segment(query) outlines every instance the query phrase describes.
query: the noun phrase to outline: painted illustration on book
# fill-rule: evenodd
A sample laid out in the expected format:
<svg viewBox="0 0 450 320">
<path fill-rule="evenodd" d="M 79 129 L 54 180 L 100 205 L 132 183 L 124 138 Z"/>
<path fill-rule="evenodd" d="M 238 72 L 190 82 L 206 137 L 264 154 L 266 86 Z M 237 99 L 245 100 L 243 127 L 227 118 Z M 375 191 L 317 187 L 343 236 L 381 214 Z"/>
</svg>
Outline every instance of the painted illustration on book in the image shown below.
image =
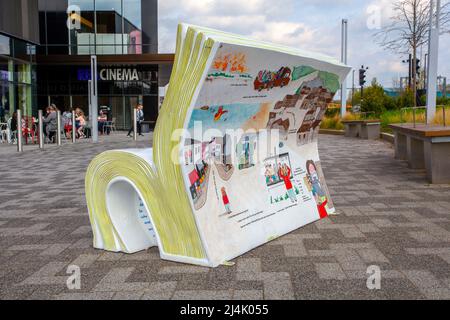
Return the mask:
<svg viewBox="0 0 450 320">
<path fill-rule="evenodd" d="M 310 61 L 304 61 L 306 65 L 301 64 L 303 59 L 286 55 L 281 59 L 271 59 L 272 53 L 245 47 L 222 44 L 217 52 L 187 123 L 192 138 L 189 149 L 197 149 L 197 160 L 184 166 L 183 171 L 189 178 L 191 196 L 199 225 L 206 230 L 216 243 L 227 243 L 225 250 L 236 250 L 237 243 L 245 243 L 256 234 L 269 238 L 277 236 L 283 228 L 298 227 L 334 214 L 335 210 L 323 174 L 317 150 L 317 139 L 321 121 L 339 86 L 339 76 L 315 63 L 313 68 Z M 278 131 L 279 141 L 261 158 L 261 148 L 265 148 L 266 141 L 260 135 Z M 294 223 L 290 226 L 286 225 L 273 227 L 281 217 Z M 211 169 L 206 172 L 209 176 L 202 179 L 205 166 Z M 229 202 L 230 197 L 234 201 L 232 212 Z M 195 181 L 207 181 L 206 185 Z M 259 231 L 266 230 L 265 234 Z"/>
</svg>

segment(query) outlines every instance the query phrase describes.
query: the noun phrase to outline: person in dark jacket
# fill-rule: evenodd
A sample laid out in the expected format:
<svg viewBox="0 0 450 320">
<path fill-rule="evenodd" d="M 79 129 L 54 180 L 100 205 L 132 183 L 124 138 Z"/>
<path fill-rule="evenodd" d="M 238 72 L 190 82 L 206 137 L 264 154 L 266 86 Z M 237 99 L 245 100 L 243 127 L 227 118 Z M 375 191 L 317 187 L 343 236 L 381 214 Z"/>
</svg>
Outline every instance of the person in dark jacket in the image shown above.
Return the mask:
<svg viewBox="0 0 450 320">
<path fill-rule="evenodd" d="M 10 135 L 11 141 L 13 140 L 17 131 L 17 112 L 14 112 L 11 119 L 9 121 L 10 131 Z"/>
<path fill-rule="evenodd" d="M 2 104 L 1 104 L 0 105 L 0 122 L 3 122 L 4 120 L 5 114 L 5 110 Z M 0 102 L 1 103 L 1 101 Z"/>
</svg>

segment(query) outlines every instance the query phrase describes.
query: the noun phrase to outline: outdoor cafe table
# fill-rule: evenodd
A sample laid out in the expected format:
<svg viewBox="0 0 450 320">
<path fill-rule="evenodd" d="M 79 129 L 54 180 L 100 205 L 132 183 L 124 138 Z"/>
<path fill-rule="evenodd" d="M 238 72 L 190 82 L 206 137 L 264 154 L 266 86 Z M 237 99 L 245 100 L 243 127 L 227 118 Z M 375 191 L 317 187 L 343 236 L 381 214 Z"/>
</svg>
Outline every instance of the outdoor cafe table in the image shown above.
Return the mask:
<svg viewBox="0 0 450 320">
<path fill-rule="evenodd" d="M 388 126 L 393 130 L 395 137 L 395 155 L 396 159 L 407 160 L 410 168 L 417 169 L 426 169 L 428 181 L 433 184 L 450 184 L 450 127 L 435 126 L 420 124 L 395 124 Z"/>
</svg>

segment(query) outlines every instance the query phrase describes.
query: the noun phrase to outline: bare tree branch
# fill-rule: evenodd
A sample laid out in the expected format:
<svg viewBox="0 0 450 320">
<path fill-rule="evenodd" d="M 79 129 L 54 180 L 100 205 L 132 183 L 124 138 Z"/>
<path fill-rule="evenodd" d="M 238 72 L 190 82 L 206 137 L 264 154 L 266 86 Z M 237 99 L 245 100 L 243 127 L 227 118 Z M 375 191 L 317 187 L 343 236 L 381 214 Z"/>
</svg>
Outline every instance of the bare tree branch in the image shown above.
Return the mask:
<svg viewBox="0 0 450 320">
<path fill-rule="evenodd" d="M 386 26 L 374 34 L 376 42 L 386 49 L 395 53 L 402 54 L 412 53 L 415 41 L 416 48 L 427 44 L 430 27 L 429 23 L 430 19 L 430 4 L 429 0 L 397 0 L 392 5 L 394 14 L 390 18 L 390 24 Z M 440 22 L 441 34 L 450 33 L 450 1 L 441 6 L 441 13 Z M 414 19 L 414 11 L 416 11 L 416 19 Z"/>
<path fill-rule="evenodd" d="M 417 79 L 416 69 L 418 60 L 417 57 L 417 49 L 429 43 L 430 19 L 432 14 L 435 21 L 435 12 L 430 9 L 430 0 L 394 0 L 392 6 L 393 14 L 390 18 L 390 23 L 374 34 L 375 41 L 381 45 L 385 49 L 398 54 L 412 54 L 411 69 L 412 85 L 412 89 L 414 93 L 414 100 L 416 105 Z M 439 24 L 441 34 L 446 33 L 450 33 L 450 2 L 441 5 Z"/>
</svg>

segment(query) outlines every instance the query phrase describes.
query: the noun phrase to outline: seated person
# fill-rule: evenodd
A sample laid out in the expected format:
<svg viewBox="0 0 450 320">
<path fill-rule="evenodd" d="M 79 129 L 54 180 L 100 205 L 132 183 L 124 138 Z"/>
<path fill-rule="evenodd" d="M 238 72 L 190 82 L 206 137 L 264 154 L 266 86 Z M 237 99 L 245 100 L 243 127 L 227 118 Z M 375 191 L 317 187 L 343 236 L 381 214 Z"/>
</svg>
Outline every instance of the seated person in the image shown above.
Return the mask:
<svg viewBox="0 0 450 320">
<path fill-rule="evenodd" d="M 65 111 L 62 115 L 62 122 L 64 129 L 65 134 L 67 139 L 69 139 L 71 138 L 72 126 L 72 113 L 69 111 Z"/>
<path fill-rule="evenodd" d="M 100 114 L 98 118 L 98 129 L 100 134 L 102 134 L 104 133 L 105 125 L 107 124 L 108 120 L 107 114 L 102 111 L 100 111 Z M 108 128 L 107 133 L 109 136 L 109 130 Z"/>
<path fill-rule="evenodd" d="M 81 110 L 79 110 L 77 114 L 76 120 L 77 132 L 79 138 L 82 139 L 86 137 L 84 133 L 84 131 L 86 124 L 86 119 L 83 111 Z"/>
<path fill-rule="evenodd" d="M 46 109 L 47 114 L 46 115 L 43 119 L 43 123 L 45 126 L 45 132 L 47 137 L 50 142 L 53 142 L 57 129 L 57 113 L 55 108 L 51 106 Z"/>
</svg>

